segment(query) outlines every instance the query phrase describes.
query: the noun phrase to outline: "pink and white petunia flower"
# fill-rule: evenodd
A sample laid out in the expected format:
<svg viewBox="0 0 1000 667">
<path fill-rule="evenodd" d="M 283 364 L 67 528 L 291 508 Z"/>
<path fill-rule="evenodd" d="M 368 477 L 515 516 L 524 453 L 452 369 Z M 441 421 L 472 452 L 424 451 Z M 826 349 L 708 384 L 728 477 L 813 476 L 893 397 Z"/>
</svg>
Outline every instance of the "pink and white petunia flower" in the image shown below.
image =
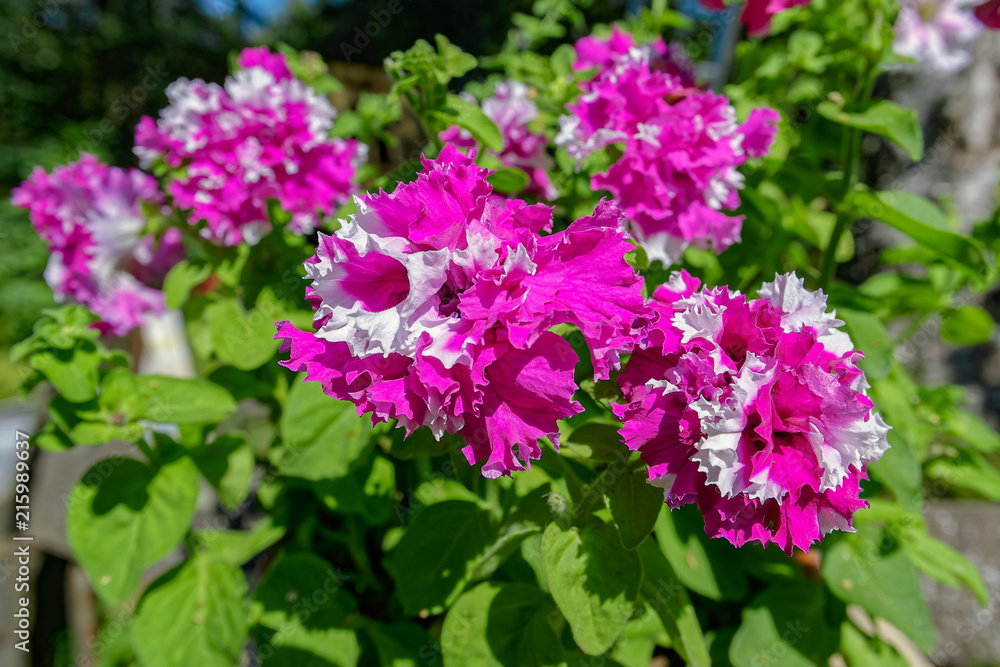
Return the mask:
<svg viewBox="0 0 1000 667">
<path fill-rule="evenodd" d="M 167 86 L 168 104 L 157 121 L 145 116 L 136 128 L 135 151 L 144 169 L 161 159 L 173 168 L 185 167 L 184 175 L 173 178 L 168 189 L 178 205 L 192 211 L 191 222 L 206 221 L 204 236 L 225 245 L 256 244 L 271 228 L 266 201 L 274 198 L 291 216 L 288 227 L 298 234 L 310 234 L 325 216 L 347 201 L 356 186 L 356 171 L 366 158 L 367 147 L 351 140 L 328 137 L 337 113 L 327 99 L 289 73 L 283 54 L 272 54 L 264 47 L 243 50 L 238 61 L 240 68 L 221 85 L 182 78 Z"/>
<path fill-rule="evenodd" d="M 135 169 L 125 170 L 103 164 L 94 155 L 84 154 L 78 162 L 55 168 L 50 175 L 39 167 L 12 195 L 13 204 L 28 209 L 35 229 L 47 243 L 51 252 L 44 278 L 59 300 L 69 299 L 85 305 L 102 318 L 97 326 L 104 332 L 122 335 L 142 324 L 145 314 L 164 312 L 164 297 L 159 289 L 168 270 L 184 257 L 180 231 L 171 228 L 158 239 L 144 231 L 146 222 L 139 203 L 163 201 L 155 179 Z"/>
<path fill-rule="evenodd" d="M 555 162 L 546 150 L 547 142 L 545 135 L 531 130 L 528 125 L 540 115 L 537 107 L 530 97 L 528 86 L 518 81 L 508 80 L 497 84 L 494 95 L 483 100 L 481 107 L 484 114 L 496 124 L 503 138 L 503 149 L 498 153 L 493 152 L 505 166 L 519 168 L 525 171 L 529 179 L 525 193 L 544 199 L 555 199 L 558 195 L 548 175 Z M 473 148 L 476 143 L 470 132 L 457 126 L 453 126 L 438 134 L 441 140 L 461 148 Z M 475 99 L 467 95 L 467 101 L 475 103 Z"/>
<path fill-rule="evenodd" d="M 476 166 L 473 157 L 448 144 L 436 160 L 423 159 L 423 169 L 415 182 L 399 184 L 392 194 L 382 192 L 356 197 L 357 211 L 334 235 L 321 235 L 316 255 L 307 262 L 307 297 L 315 309 L 314 332 L 300 331 L 287 322 L 279 323 L 278 336 L 291 357 L 282 364 L 320 383 L 329 395 L 356 403 L 359 413 L 371 412 L 374 422 L 395 419 L 409 433 L 426 425 L 437 438 L 446 432 L 462 434 L 468 444 L 463 451 L 470 464 L 484 460 L 483 474 L 490 478 L 525 468 L 540 455 L 539 438 L 548 437 L 558 446 L 557 422 L 583 410 L 573 399 L 576 355 L 572 347 L 549 328 L 565 323 L 576 325 L 589 345 L 596 376 L 606 378 L 620 363 L 620 355 L 630 351 L 645 322 L 646 312 L 641 293 L 642 280 L 623 258 L 631 248 L 616 207 L 602 202 L 594 216 L 577 220 L 561 233 L 540 235 L 552 228 L 551 208 L 495 196 L 485 178 L 491 172 Z"/>
<path fill-rule="evenodd" d="M 900 10 L 894 27 L 895 37 L 892 50 L 898 55 L 913 59 L 920 68 L 935 74 L 946 76 L 956 73 L 972 63 L 971 44 L 981 31 L 983 27 L 975 17 L 968 0 L 900 0 Z"/>
<path fill-rule="evenodd" d="M 629 35 L 615 31 L 606 43 L 591 37 L 577 43 L 578 60 L 582 68 L 599 67 L 594 79 L 583 82 L 580 101 L 569 106 L 570 115 L 562 116 L 556 142 L 580 163 L 593 152 L 615 143 L 622 155 L 605 170 L 592 176 L 592 188 L 608 190 L 625 212 L 632 232 L 652 260 L 661 260 L 666 267 L 678 261 L 687 246 L 709 247 L 719 253 L 740 240 L 742 218 L 724 212 L 739 206 L 743 177 L 738 170 L 750 157 L 760 157 L 768 151 L 776 135 L 777 112 L 767 107 L 753 110 L 742 125 L 727 97 L 695 88 L 692 74 L 677 51 L 659 42 L 642 47 L 634 46 Z"/>
<path fill-rule="evenodd" d="M 790 554 L 795 547 L 805 550 L 832 530 L 850 530 L 853 513 L 867 504 L 858 495 L 867 464 L 879 459 L 888 448 L 887 427 L 866 394 L 868 386 L 849 337 L 839 328 L 843 323 L 827 310 L 823 292 L 810 292 L 795 274 L 779 275 L 760 289 L 756 301 L 725 288 L 699 289 L 699 281 L 680 271 L 656 291 L 650 304 L 660 317 L 649 327 L 647 344 L 635 351 L 619 379 L 627 404 L 616 406 L 626 444 L 648 464 L 649 483 L 664 488 L 666 503 L 672 508 L 694 503 L 704 515 L 707 533 L 740 546 L 747 542 L 774 543 Z"/>
</svg>

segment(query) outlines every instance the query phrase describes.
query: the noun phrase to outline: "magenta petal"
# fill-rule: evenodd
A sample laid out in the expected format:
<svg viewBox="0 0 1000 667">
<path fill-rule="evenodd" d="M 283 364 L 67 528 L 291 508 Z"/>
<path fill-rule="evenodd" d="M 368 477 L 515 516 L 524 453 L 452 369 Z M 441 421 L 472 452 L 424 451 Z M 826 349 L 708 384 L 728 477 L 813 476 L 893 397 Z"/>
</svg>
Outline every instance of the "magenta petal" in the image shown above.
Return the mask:
<svg viewBox="0 0 1000 667">
<path fill-rule="evenodd" d="M 642 278 L 622 258 L 634 248 L 628 241 L 621 224 L 621 211 L 611 203 L 601 201 L 594 215 L 574 221 L 565 231 L 542 239 L 535 259 L 540 271 L 524 280 L 529 289 L 528 301 L 548 310 L 548 321 L 552 323 L 569 322 L 578 326 L 590 345 L 596 378 L 607 378 L 612 367 L 618 369 L 620 352 L 631 350 L 640 328 L 645 325 L 647 314 L 641 295 Z M 511 339 L 515 340 L 523 334 L 519 331 Z"/>
<path fill-rule="evenodd" d="M 484 388 L 483 403 L 477 418 L 469 419 L 461 433 L 469 444 L 463 450 L 470 463 L 485 459 L 483 475 L 492 478 L 530 466 L 530 459 L 538 459 L 541 454 L 538 439 L 549 436 L 558 448 L 558 433 L 557 420 L 583 411 L 583 407 L 571 399 L 576 387 L 573 377 L 577 357 L 571 346 L 559 336 L 546 332 L 541 335 L 531 347 L 523 351 L 509 346 L 487 369 L 490 384 Z"/>
<path fill-rule="evenodd" d="M 991 0 L 975 6 L 974 15 L 988 27 L 995 30 L 1000 30 L 1000 0 Z"/>
<path fill-rule="evenodd" d="M 777 133 L 777 125 L 780 121 L 780 114 L 776 111 L 767 107 L 753 109 L 747 119 L 741 126 L 744 137 L 743 142 L 743 147 L 750 156 L 756 158 L 765 155 L 771 148 Z"/>
</svg>

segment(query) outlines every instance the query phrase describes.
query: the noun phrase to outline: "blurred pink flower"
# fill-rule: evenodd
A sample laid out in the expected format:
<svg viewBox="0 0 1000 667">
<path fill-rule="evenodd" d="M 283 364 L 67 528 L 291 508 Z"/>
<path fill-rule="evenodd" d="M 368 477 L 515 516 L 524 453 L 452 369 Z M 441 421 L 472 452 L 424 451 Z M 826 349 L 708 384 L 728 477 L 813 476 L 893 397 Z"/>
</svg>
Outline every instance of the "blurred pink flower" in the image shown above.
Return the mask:
<svg viewBox="0 0 1000 667">
<path fill-rule="evenodd" d="M 498 157 L 503 165 L 522 169 L 528 174 L 529 182 L 525 192 L 543 199 L 555 199 L 558 195 L 548 176 L 548 172 L 555 164 L 546 150 L 547 140 L 544 134 L 534 132 L 529 129 L 529 123 L 538 117 L 538 108 L 529 96 L 529 89 L 525 84 L 512 80 L 497 84 L 494 95 L 483 100 L 481 107 L 484 114 L 496 124 L 503 137 L 503 149 L 498 153 L 490 151 Z M 455 125 L 438 134 L 441 140 L 462 148 L 473 148 L 477 143 L 468 131 Z M 468 101 L 475 103 L 474 99 L 469 96 Z"/>
<path fill-rule="evenodd" d="M 399 184 L 392 195 L 381 191 L 356 198 L 358 210 L 333 236 L 321 235 L 316 255 L 307 262 L 307 297 L 315 309 L 315 333 L 298 330 L 287 322 L 279 323 L 278 336 L 291 357 L 282 364 L 322 384 L 326 394 L 356 403 L 359 414 L 370 411 L 374 422 L 396 419 L 408 434 L 425 425 L 439 438 L 445 432 L 462 434 L 468 445 L 462 450 L 470 463 L 484 461 L 483 474 L 490 478 L 525 468 L 540 455 L 539 438 L 548 437 L 558 446 L 557 422 L 583 410 L 573 399 L 576 354 L 568 342 L 548 329 L 563 322 L 577 326 L 589 345 L 596 376 L 606 378 L 619 364 L 619 356 L 630 351 L 645 321 L 642 280 L 623 258 L 632 247 L 622 227 L 620 210 L 603 202 L 592 217 L 576 220 L 563 232 L 541 236 L 553 225 L 550 207 L 495 196 L 485 178 L 491 172 L 476 166 L 473 157 L 448 144 L 436 160 L 425 160 L 416 181 Z"/>
<path fill-rule="evenodd" d="M 309 234 L 319 225 L 321 215 L 328 215 L 348 200 L 356 185 L 356 171 L 366 156 L 367 147 L 354 141 L 328 137 L 337 113 L 326 99 L 290 74 L 282 54 L 271 54 L 266 47 L 243 50 L 238 61 L 241 68 L 221 85 L 182 78 L 167 86 L 168 107 L 161 111 L 159 121 L 144 116 L 136 129 L 135 150 L 144 168 L 161 159 L 173 168 L 185 167 L 185 173 L 171 181 L 168 190 L 179 206 L 192 211 L 192 222 L 207 221 L 204 235 L 225 245 L 254 244 L 271 229 L 266 200 L 275 198 L 291 216 L 289 228 L 296 233 Z"/>
<path fill-rule="evenodd" d="M 32 223 L 52 251 L 44 277 L 59 300 L 68 299 L 84 304 L 102 318 L 97 326 L 104 332 L 122 335 L 142 324 L 146 312 L 162 313 L 165 300 L 159 288 L 168 270 L 184 256 L 179 229 L 169 229 L 158 239 L 145 232 L 146 221 L 139 202 L 162 202 L 156 180 L 136 169 L 125 170 L 103 164 L 94 155 L 84 154 L 78 162 L 55 168 L 50 175 L 38 166 L 26 181 L 12 192 L 12 203 L 29 210 Z"/>
<path fill-rule="evenodd" d="M 751 36 L 764 37 L 770 32 L 770 25 L 772 17 L 781 12 L 794 7 L 808 5 L 812 0 L 746 0 L 741 16 L 741 22 L 747 27 L 747 31 Z M 702 5 L 709 9 L 720 11 L 725 10 L 728 3 L 724 0 L 699 0 Z"/>
<path fill-rule="evenodd" d="M 945 76 L 956 73 L 972 62 L 972 56 L 969 47 L 982 28 L 969 8 L 969 3 L 961 0 L 900 0 L 900 11 L 894 27 L 895 35 L 893 50 L 898 55 L 915 60 L 920 67 L 929 72 Z"/>
<path fill-rule="evenodd" d="M 990 29 L 1000 30 L 1000 0 L 990 0 L 975 7 L 974 12 L 975 16 Z"/>
<path fill-rule="evenodd" d="M 795 274 L 780 275 L 759 289 L 760 299 L 752 300 L 727 288 L 699 289 L 699 281 L 681 271 L 657 289 L 650 303 L 660 318 L 648 328 L 648 342 L 634 352 L 618 380 L 628 404 L 616 406 L 626 444 L 648 464 L 649 483 L 664 488 L 666 503 L 672 508 L 694 503 L 704 515 L 707 533 L 740 546 L 749 541 L 776 544 L 790 554 L 795 546 L 803 550 L 832 530 L 851 530 L 852 513 L 867 505 L 858 495 L 867 464 L 879 459 L 888 448 L 887 428 L 866 393 L 868 384 L 857 364 L 860 356 L 833 313 L 826 313 L 826 295 L 806 290 Z"/>
</svg>

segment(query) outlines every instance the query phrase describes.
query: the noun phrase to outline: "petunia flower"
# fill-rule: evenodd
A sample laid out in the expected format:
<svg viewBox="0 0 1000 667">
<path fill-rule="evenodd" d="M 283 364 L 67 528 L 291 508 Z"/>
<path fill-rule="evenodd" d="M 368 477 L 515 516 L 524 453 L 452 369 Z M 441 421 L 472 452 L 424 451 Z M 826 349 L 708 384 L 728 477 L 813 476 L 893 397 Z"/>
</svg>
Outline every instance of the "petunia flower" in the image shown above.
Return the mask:
<svg viewBox="0 0 1000 667">
<path fill-rule="evenodd" d="M 560 120 L 561 129 L 555 141 L 580 163 L 593 152 L 613 144 L 621 154 L 607 169 L 592 176 L 592 188 L 608 190 L 627 215 L 631 230 L 652 260 L 661 260 L 666 266 L 678 261 L 686 248 L 693 245 L 720 252 L 739 241 L 743 218 L 723 212 L 738 207 L 743 178 L 738 169 L 751 157 L 760 157 L 768 151 L 775 137 L 778 112 L 768 108 L 754 109 L 741 125 L 727 97 L 694 87 L 693 77 L 676 52 L 660 42 L 642 47 L 631 46 L 622 33 L 613 33 L 603 51 L 592 37 L 577 43 L 577 55 L 586 66 L 599 65 L 596 77 L 582 84 L 583 95 Z"/>
<path fill-rule="evenodd" d="M 328 137 L 337 113 L 326 98 L 290 74 L 282 54 L 272 54 L 264 47 L 243 50 L 238 61 L 241 68 L 221 85 L 183 78 L 167 86 L 168 104 L 157 121 L 144 116 L 137 127 L 135 152 L 145 169 L 161 159 L 174 168 L 184 167 L 184 173 L 171 180 L 168 190 L 180 207 L 191 210 L 191 222 L 206 221 L 205 236 L 224 245 L 255 244 L 271 228 L 266 201 L 274 198 L 291 216 L 289 228 L 299 234 L 311 234 L 324 216 L 348 200 L 356 185 L 356 171 L 366 156 L 367 147 L 351 140 Z"/>
<path fill-rule="evenodd" d="M 861 356 L 833 313 L 828 313 L 823 292 L 810 292 L 795 274 L 780 275 L 760 288 L 756 301 L 727 288 L 699 289 L 699 281 L 681 271 L 657 289 L 650 303 L 660 318 L 649 327 L 647 343 L 635 351 L 618 379 L 627 402 L 614 410 L 623 421 L 622 436 L 630 449 L 639 451 L 648 468 L 649 482 L 664 489 L 666 503 L 672 508 L 695 503 L 703 515 L 708 535 L 725 538 L 738 547 L 747 542 L 774 543 L 789 554 L 797 547 L 804 550 L 834 529 L 850 531 L 853 513 L 867 504 L 858 497 L 867 464 L 879 459 L 888 448 L 886 426 L 866 394 L 868 384 L 857 363 Z"/>
<path fill-rule="evenodd" d="M 543 199 L 555 199 L 558 195 L 547 173 L 555 164 L 546 150 L 547 140 L 545 135 L 531 130 L 528 125 L 539 116 L 538 108 L 529 96 L 529 89 L 525 84 L 512 80 L 497 83 L 494 95 L 483 100 L 481 107 L 484 114 L 496 124 L 503 138 L 503 148 L 499 153 L 491 152 L 497 156 L 503 165 L 523 169 L 530 178 L 525 192 Z M 441 140 L 462 148 L 473 148 L 476 142 L 468 131 L 455 125 L 438 134 Z M 476 102 L 470 95 L 469 101 Z"/>
<path fill-rule="evenodd" d="M 159 289 L 168 270 L 184 257 L 180 231 L 171 228 L 158 240 L 145 232 L 146 222 L 140 202 L 162 202 L 156 180 L 136 169 L 125 170 L 103 164 L 94 155 L 84 154 L 78 162 L 55 168 L 50 175 L 38 166 L 26 181 L 12 192 L 12 203 L 28 210 L 35 229 L 48 245 L 51 253 L 44 277 L 59 300 L 68 299 L 85 305 L 102 318 L 97 326 L 104 332 L 122 335 L 142 324 L 146 313 L 162 313 L 165 307 L 163 294 Z"/>
<path fill-rule="evenodd" d="M 972 62 L 970 45 L 980 32 L 982 27 L 968 7 L 968 3 L 961 0 L 901 0 L 899 13 L 894 27 L 895 37 L 892 50 L 898 55 L 913 59 L 923 70 L 946 77 L 960 71 Z"/>
<path fill-rule="evenodd" d="M 574 324 L 588 343 L 596 376 L 606 378 L 632 348 L 646 321 L 641 279 L 623 258 L 631 248 L 616 207 L 602 202 L 593 216 L 576 220 L 563 232 L 543 235 L 553 225 L 550 207 L 495 196 L 485 179 L 490 172 L 476 166 L 473 157 L 448 144 L 436 160 L 425 159 L 417 181 L 399 184 L 391 195 L 382 191 L 356 198 L 357 211 L 333 236 L 321 234 L 316 255 L 307 262 L 307 297 L 315 309 L 314 332 L 302 331 L 283 321 L 277 335 L 290 357 L 283 365 L 321 383 L 326 394 L 356 403 L 359 413 L 371 412 L 374 421 L 396 420 L 409 434 L 426 425 L 438 439 L 446 432 L 462 434 L 467 444 L 463 451 L 470 464 L 484 460 L 483 475 L 492 478 L 524 468 L 540 456 L 539 438 L 549 437 L 558 446 L 557 422 L 583 410 L 573 399 L 576 354 L 567 341 L 549 330 L 557 324 Z"/>
</svg>

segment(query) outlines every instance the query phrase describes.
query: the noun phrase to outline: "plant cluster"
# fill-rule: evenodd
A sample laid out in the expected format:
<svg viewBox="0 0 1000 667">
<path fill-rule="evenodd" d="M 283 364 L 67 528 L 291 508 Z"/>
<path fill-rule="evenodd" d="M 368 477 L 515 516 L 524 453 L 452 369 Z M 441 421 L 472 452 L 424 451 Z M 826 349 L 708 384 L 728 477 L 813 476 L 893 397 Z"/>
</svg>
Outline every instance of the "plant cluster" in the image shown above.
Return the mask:
<svg viewBox="0 0 1000 667">
<path fill-rule="evenodd" d="M 957 346 L 990 339 L 993 319 L 971 299 L 997 286 L 1000 217 L 962 234 L 951 212 L 914 193 L 872 190 L 861 178 L 863 134 L 920 167 L 924 140 L 915 112 L 871 95 L 876 78 L 888 69 L 954 70 L 968 39 L 953 36 L 954 12 L 977 31 L 997 24 L 995 1 L 973 9 L 944 0 L 748 0 L 740 16 L 750 36 L 739 43 L 732 81 L 721 91 L 708 90 L 681 39 L 707 29 L 655 2 L 636 17 L 589 32 L 574 2 L 538 0 L 534 15 L 518 14 L 502 52 L 479 61 L 440 36 L 386 58 L 392 91 L 338 113 L 324 95 L 339 86 L 313 54 L 263 47 L 243 50 L 223 84 L 180 78 L 167 88 L 168 106 L 135 128 L 140 170 L 107 166 L 89 154 L 48 174 L 40 168 L 12 195 L 51 250 L 46 279 L 64 306 L 50 310 L 11 354 L 31 367 L 21 389 L 50 384 L 49 419 L 31 442 L 50 452 L 123 440 L 135 444 L 135 456 L 106 458 L 85 473 L 67 500 L 68 542 L 102 604 L 103 626 L 95 644 L 107 664 L 224 666 L 253 655 L 264 665 L 648 665 L 655 653 L 693 665 L 824 664 L 836 653 L 850 666 L 906 664 L 900 652 L 935 650 L 935 634 L 919 585 L 919 572 L 989 599 L 982 577 L 960 553 L 928 535 L 920 510 L 929 494 L 1000 500 L 1000 436 L 964 406 L 960 387 L 919 385 L 907 363 L 928 331 Z M 117 339 L 168 309 L 181 310 L 198 377 L 138 375 Z M 365 163 L 368 150 L 388 141 L 403 108 L 420 120 L 427 142 L 422 154 L 384 175 Z M 861 277 L 844 270 L 854 254 L 853 234 L 877 223 L 903 233 Z M 195 523 L 200 488 L 208 484 L 219 502 L 214 522 Z M 901 632 L 872 636 L 857 614 L 882 618 Z M 177 552 L 184 558 L 149 584 L 150 567 Z"/>
</svg>

